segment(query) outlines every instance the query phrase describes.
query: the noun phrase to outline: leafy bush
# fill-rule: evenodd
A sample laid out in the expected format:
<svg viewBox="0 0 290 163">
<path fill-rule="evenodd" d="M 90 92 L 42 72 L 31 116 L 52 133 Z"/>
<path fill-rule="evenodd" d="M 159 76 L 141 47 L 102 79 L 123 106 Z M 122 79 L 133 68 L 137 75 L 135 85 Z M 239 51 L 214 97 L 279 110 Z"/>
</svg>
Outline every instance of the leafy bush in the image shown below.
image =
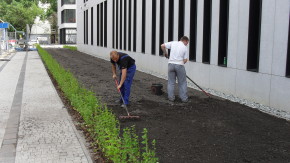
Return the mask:
<svg viewBox="0 0 290 163">
<path fill-rule="evenodd" d="M 77 47 L 75 46 L 70 46 L 64 45 L 63 48 L 64 48 L 76 51 L 77 49 Z"/>
<path fill-rule="evenodd" d="M 40 55 L 46 66 L 71 104 L 80 114 L 83 118 L 86 124 L 87 128 L 91 135 L 93 135 L 95 140 L 107 158 L 116 163 L 123 162 L 130 162 L 153 163 L 158 162 L 155 152 L 155 140 L 151 143 L 152 149 L 150 149 L 147 135 L 148 133 L 147 129 L 143 129 L 143 133 L 141 141 L 136 133 L 134 125 L 129 128 L 125 128 L 121 133 L 120 129 L 120 125 L 118 120 L 111 110 L 104 105 L 98 100 L 93 92 L 86 89 L 82 86 L 79 83 L 72 73 L 66 70 L 57 63 L 48 52 L 43 49 L 38 45 L 37 47 Z"/>
</svg>

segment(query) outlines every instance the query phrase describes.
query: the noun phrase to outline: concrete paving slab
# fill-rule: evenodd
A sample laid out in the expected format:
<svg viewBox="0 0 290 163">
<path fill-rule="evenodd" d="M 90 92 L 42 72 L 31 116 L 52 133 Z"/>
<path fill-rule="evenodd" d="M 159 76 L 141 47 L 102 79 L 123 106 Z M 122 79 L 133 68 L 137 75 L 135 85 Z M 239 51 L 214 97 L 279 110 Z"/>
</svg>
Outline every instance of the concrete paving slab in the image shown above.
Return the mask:
<svg viewBox="0 0 290 163">
<path fill-rule="evenodd" d="M 71 119 L 57 93 L 47 73 L 39 55 L 36 51 L 31 51 L 26 54 L 26 52 L 17 52 L 13 58 L 2 67 L 0 74 L 0 123 L 0 162 L 15 162 L 19 163 L 28 162 L 93 162 L 89 154 L 83 143 L 83 139 L 79 135 Z"/>
</svg>

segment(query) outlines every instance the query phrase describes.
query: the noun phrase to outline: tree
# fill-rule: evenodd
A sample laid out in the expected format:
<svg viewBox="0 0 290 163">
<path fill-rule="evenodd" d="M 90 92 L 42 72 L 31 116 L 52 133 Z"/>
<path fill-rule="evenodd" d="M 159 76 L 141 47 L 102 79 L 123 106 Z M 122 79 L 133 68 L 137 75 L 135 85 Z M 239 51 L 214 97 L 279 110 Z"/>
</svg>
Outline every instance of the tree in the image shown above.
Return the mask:
<svg viewBox="0 0 290 163">
<path fill-rule="evenodd" d="M 0 17 L 3 21 L 11 23 L 18 31 L 25 31 L 26 29 L 26 24 L 32 25 L 33 24 L 36 17 L 44 14 L 44 10 L 38 7 L 38 0 L 1 0 L 0 3 Z"/>
<path fill-rule="evenodd" d="M 52 25 L 52 29 L 56 29 L 57 27 L 57 0 L 39 0 L 43 3 L 47 3 L 51 5 L 50 6 L 44 15 L 43 19 L 47 19 L 50 23 Z"/>
</svg>

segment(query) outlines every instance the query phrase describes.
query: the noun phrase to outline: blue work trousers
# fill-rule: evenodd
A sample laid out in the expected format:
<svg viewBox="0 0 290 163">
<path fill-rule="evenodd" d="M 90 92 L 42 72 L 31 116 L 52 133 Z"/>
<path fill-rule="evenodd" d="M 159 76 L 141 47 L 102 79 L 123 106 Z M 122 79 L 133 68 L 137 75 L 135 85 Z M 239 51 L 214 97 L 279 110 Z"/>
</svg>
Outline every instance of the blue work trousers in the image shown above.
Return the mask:
<svg viewBox="0 0 290 163">
<path fill-rule="evenodd" d="M 127 69 L 127 73 L 126 78 L 120 90 L 121 90 L 121 93 L 124 99 L 124 104 L 127 105 L 129 104 L 130 90 L 133 80 L 134 75 L 136 70 L 136 65 L 133 65 Z M 122 72 L 120 75 L 120 81 L 122 77 Z M 120 71 L 121 73 L 121 70 Z"/>
</svg>

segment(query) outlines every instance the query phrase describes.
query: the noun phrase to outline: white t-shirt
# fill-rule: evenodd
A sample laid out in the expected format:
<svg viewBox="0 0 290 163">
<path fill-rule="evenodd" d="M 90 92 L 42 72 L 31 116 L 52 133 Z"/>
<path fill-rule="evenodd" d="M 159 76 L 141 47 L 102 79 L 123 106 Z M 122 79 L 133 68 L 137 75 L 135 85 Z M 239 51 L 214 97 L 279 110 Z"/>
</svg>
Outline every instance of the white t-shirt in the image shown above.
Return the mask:
<svg viewBox="0 0 290 163">
<path fill-rule="evenodd" d="M 187 48 L 182 41 L 173 41 L 165 43 L 165 47 L 168 49 L 171 49 L 169 60 L 168 64 L 169 63 L 183 65 L 184 65 L 183 59 L 184 60 L 189 58 L 188 50 Z"/>
</svg>

